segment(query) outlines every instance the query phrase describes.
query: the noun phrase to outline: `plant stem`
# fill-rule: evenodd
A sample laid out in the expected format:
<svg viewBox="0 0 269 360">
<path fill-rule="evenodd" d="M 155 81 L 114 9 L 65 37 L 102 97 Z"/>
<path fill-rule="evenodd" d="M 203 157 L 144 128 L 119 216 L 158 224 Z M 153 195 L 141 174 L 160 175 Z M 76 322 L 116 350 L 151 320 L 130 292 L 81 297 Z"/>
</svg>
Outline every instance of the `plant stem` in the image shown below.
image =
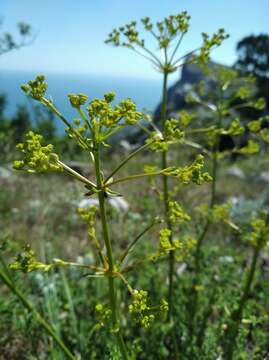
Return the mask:
<svg viewBox="0 0 269 360">
<path fill-rule="evenodd" d="M 20 300 L 22 304 L 29 312 L 33 313 L 35 317 L 38 322 L 49 336 L 51 336 L 55 342 L 63 352 L 66 356 L 67 358 L 72 360 L 76 360 L 75 356 L 72 354 L 63 342 L 49 324 L 46 322 L 35 308 L 33 304 L 29 302 L 23 294 L 13 283 L 13 282 L 9 276 L 1 269 L 0 270 L 0 278 L 13 293 Z"/>
<path fill-rule="evenodd" d="M 100 159 L 99 154 L 99 148 L 98 144 L 94 144 L 96 148 L 94 152 L 95 163 L 95 167 L 97 186 L 100 190 L 98 193 L 100 212 L 104 240 L 106 248 L 108 263 L 108 276 L 109 296 L 110 306 L 112 313 L 113 328 L 113 332 L 115 336 L 123 359 L 128 360 L 129 356 L 128 355 L 127 349 L 120 331 L 120 322 L 118 318 L 118 314 L 117 310 L 119 306 L 117 302 L 117 298 L 115 286 L 114 269 L 114 262 L 111 242 L 110 240 L 107 222 L 106 216 L 105 203 L 105 194 L 103 189 L 103 181 L 101 173 Z"/>
<path fill-rule="evenodd" d="M 198 299 L 199 295 L 197 291 L 196 287 L 199 283 L 199 279 L 201 271 L 201 258 L 202 246 L 207 233 L 210 227 L 210 222 L 209 218 L 208 218 L 200 235 L 198 239 L 195 253 L 194 258 L 194 277 L 191 292 L 192 302 L 189 325 L 189 342 L 192 347 L 192 344 L 195 326 L 195 321 L 198 304 Z M 213 151 L 212 170 L 212 177 L 213 179 L 211 185 L 211 195 L 209 208 L 212 209 L 215 203 L 216 199 L 216 194 L 217 172 L 218 161 L 217 154 L 217 148 Z"/>
<path fill-rule="evenodd" d="M 172 319 L 173 313 L 173 295 L 174 290 L 173 288 L 174 274 L 175 258 L 174 254 L 174 250 L 169 251 L 169 268 L 168 279 L 169 283 L 168 288 L 168 313 L 167 320 L 169 323 Z M 169 238 L 170 244 L 173 245 L 173 237 L 172 226 L 171 222 L 169 218 L 169 199 L 168 180 L 167 176 L 163 175 L 162 180 L 163 178 L 163 185 L 164 207 L 166 224 L 167 228 L 172 232 Z M 161 113 L 161 127 L 163 131 L 166 118 L 167 112 L 167 92 L 168 72 L 164 71 L 163 76 L 162 98 Z M 174 328 L 173 327 L 172 333 L 172 337 L 173 343 L 175 360 L 179 358 L 179 353 L 176 336 Z M 162 154 L 162 168 L 164 169 L 168 167 L 167 157 L 167 153 L 165 150 Z"/>
<path fill-rule="evenodd" d="M 177 45 L 176 45 L 169 61 L 170 64 L 172 64 L 174 57 L 182 41 L 185 34 L 186 33 L 181 33 L 181 34 L 178 40 Z"/>
<path fill-rule="evenodd" d="M 217 177 L 218 161 L 217 154 L 217 150 L 215 150 L 213 154 L 212 165 L 212 182 L 211 193 L 211 197 L 210 208 L 212 209 L 215 204 L 216 200 L 216 189 Z"/>
<path fill-rule="evenodd" d="M 105 184 L 110 186 L 119 183 L 124 182 L 141 178 L 151 176 L 155 176 L 163 174 L 163 170 L 159 170 L 159 171 L 144 173 L 132 175 L 121 178 L 118 179 L 107 184 Z M 163 176 L 168 176 L 166 175 L 165 175 Z"/>
<path fill-rule="evenodd" d="M 58 159 L 59 166 L 60 164 L 67 173 L 75 178 L 79 181 L 91 187 L 96 188 L 96 185 L 92 182 L 74 170 L 59 160 Z"/>
<path fill-rule="evenodd" d="M 168 321 L 170 321 L 172 316 L 173 308 L 173 288 L 174 266 L 174 252 L 173 250 L 169 252 L 169 273 L 168 278 L 169 278 L 168 301 L 169 306 L 168 315 Z M 168 214 L 169 210 L 169 200 L 168 181 L 167 177 L 163 175 L 163 187 L 164 205 L 166 224 L 167 228 L 171 231 L 171 234 L 169 240 L 171 244 L 173 244 L 172 225 L 169 218 Z M 167 87 L 168 73 L 164 71 L 163 78 L 162 98 L 161 115 L 161 126 L 164 130 L 164 124 L 166 119 L 167 105 Z M 162 154 L 162 167 L 163 169 L 167 168 L 167 153 L 165 150 Z"/>
<path fill-rule="evenodd" d="M 81 143 L 81 144 L 85 146 L 85 148 L 88 148 L 87 144 L 84 140 L 80 133 L 75 129 L 73 127 L 69 122 L 58 110 L 51 101 L 43 97 L 41 101 L 41 103 L 50 109 L 53 113 L 57 115 L 57 116 L 68 128 L 68 129 L 72 131 L 72 132 L 77 138 Z"/>
<path fill-rule="evenodd" d="M 195 274 L 197 277 L 200 271 L 200 264 L 201 250 L 203 243 L 205 237 L 207 233 L 210 226 L 210 222 L 207 218 L 203 231 L 201 233 L 200 237 L 198 238 L 195 256 Z M 210 207 L 208 208 L 212 209 L 215 203 L 216 199 L 216 193 L 217 173 L 217 169 L 218 163 L 217 158 L 217 154 L 215 151 L 213 155 L 212 166 L 212 177 L 211 190 Z"/>
<path fill-rule="evenodd" d="M 148 147 L 150 145 L 148 144 L 144 144 L 126 157 L 111 173 L 105 180 L 105 183 L 107 183 L 109 179 L 110 179 L 126 164 L 129 160 L 135 156 L 141 151 Z"/>
<path fill-rule="evenodd" d="M 151 224 L 146 227 L 143 231 L 138 234 L 135 238 L 129 245 L 127 248 L 120 257 L 120 259 L 119 263 L 122 264 L 126 257 L 136 244 L 143 235 L 151 229 L 154 225 L 158 223 L 158 221 L 154 220 Z"/>
</svg>

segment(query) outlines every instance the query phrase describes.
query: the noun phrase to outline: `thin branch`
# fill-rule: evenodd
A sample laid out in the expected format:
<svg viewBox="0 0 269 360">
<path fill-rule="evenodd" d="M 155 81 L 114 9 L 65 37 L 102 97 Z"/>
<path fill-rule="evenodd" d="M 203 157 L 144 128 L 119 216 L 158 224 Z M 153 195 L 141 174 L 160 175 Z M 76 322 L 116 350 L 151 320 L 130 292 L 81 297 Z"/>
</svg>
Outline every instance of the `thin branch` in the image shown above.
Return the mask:
<svg viewBox="0 0 269 360">
<path fill-rule="evenodd" d="M 61 165 L 66 172 L 78 180 L 89 186 L 94 187 L 92 188 L 97 188 L 96 184 L 95 184 L 77 172 L 59 160 L 58 161 L 59 165 Z"/>
<path fill-rule="evenodd" d="M 197 48 L 189 52 L 183 56 L 177 59 L 172 65 L 173 67 L 177 67 L 177 63 L 182 60 L 192 55 L 198 51 L 202 49 L 202 47 L 198 47 L 200 48 Z"/>
<path fill-rule="evenodd" d="M 158 67 L 159 65 L 159 63 L 154 61 L 153 59 L 147 56 L 133 47 L 131 49 L 136 53 L 149 61 L 153 64 L 153 65 Z"/>
<path fill-rule="evenodd" d="M 120 258 L 120 263 L 121 265 L 129 253 L 134 247 L 143 235 L 149 231 L 153 226 L 160 222 L 160 220 L 154 219 L 154 221 L 149 225 L 139 234 L 136 237 L 129 245 L 125 251 L 123 253 Z"/>
<path fill-rule="evenodd" d="M 169 61 L 169 63 L 172 63 L 174 57 L 183 39 L 185 34 L 183 33 L 181 33 L 181 35 L 177 43 L 177 45 L 176 45 L 174 50 Z"/>
<path fill-rule="evenodd" d="M 69 122 L 57 109 L 52 102 L 47 99 L 43 97 L 41 101 L 42 104 L 46 106 L 60 118 L 63 122 L 76 136 L 81 143 L 83 145 L 87 147 L 88 149 L 88 145 L 87 144 L 78 132 L 73 127 Z"/>
<path fill-rule="evenodd" d="M 126 164 L 129 160 L 135 156 L 141 151 L 145 149 L 150 145 L 148 144 L 144 144 L 126 157 L 112 172 L 105 180 L 105 184 L 107 183 L 109 179 L 110 179 Z"/>
<path fill-rule="evenodd" d="M 155 54 L 151 51 L 145 47 L 140 47 L 145 51 L 149 54 L 149 55 L 153 57 L 160 67 L 161 67 L 163 66 L 161 62 Z"/>
<path fill-rule="evenodd" d="M 109 186 L 114 185 L 118 183 L 127 182 L 125 181 L 133 180 L 145 177 L 152 176 L 162 175 L 163 174 L 163 170 L 161 170 L 154 172 L 144 173 L 132 175 L 118 179 L 109 183 Z"/>
<path fill-rule="evenodd" d="M 142 130 L 148 135 L 150 136 L 151 134 L 150 130 L 149 130 L 144 126 L 139 123 L 136 123 L 136 126 Z"/>
<path fill-rule="evenodd" d="M 78 111 L 83 120 L 85 121 L 88 126 L 88 127 L 92 134 L 93 129 L 92 131 L 92 127 L 88 119 L 83 110 L 79 107 L 80 108 L 77 108 Z"/>
</svg>

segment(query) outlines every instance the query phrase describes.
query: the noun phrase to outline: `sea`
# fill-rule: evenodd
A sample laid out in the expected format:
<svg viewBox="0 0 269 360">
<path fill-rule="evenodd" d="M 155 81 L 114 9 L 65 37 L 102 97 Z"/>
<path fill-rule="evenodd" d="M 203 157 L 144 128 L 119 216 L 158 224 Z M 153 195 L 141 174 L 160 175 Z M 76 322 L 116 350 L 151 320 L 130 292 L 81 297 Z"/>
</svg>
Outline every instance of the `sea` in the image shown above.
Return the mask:
<svg viewBox="0 0 269 360">
<path fill-rule="evenodd" d="M 144 110 L 153 113 L 161 98 L 161 79 L 148 79 L 120 77 L 114 76 L 69 74 L 50 73 L 45 74 L 48 85 L 47 95 L 54 103 L 63 115 L 70 120 L 78 115 L 70 106 L 67 95 L 69 93 L 83 93 L 88 95 L 90 99 L 102 97 L 104 93 L 111 91 L 116 92 L 116 97 L 115 101 L 126 98 L 130 98 L 136 103 L 139 110 Z M 20 88 L 21 84 L 26 82 L 35 78 L 37 73 L 17 71 L 0 71 L 0 94 L 4 92 L 7 96 L 7 106 L 5 112 L 5 117 L 12 117 L 16 112 L 17 106 L 24 105 L 28 109 L 32 117 L 34 113 L 33 109 L 36 104 L 35 100 L 31 99 L 24 94 Z M 60 133 L 63 131 L 63 125 L 59 120 L 56 127 Z"/>
</svg>

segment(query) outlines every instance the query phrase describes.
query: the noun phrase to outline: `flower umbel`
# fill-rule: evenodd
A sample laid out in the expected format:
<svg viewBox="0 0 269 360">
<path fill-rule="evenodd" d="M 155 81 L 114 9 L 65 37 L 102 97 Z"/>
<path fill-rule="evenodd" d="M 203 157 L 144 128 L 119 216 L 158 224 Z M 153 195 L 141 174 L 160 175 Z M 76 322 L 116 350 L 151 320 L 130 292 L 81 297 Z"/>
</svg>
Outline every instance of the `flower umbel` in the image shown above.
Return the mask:
<svg viewBox="0 0 269 360">
<path fill-rule="evenodd" d="M 24 154 L 24 160 L 17 160 L 13 162 L 13 167 L 18 170 L 24 169 L 28 172 L 37 172 L 58 171 L 62 171 L 62 166 L 59 161 L 58 155 L 53 152 L 53 145 L 50 144 L 44 147 L 41 143 L 44 137 L 31 131 L 26 134 L 26 138 L 25 142 L 17 145 L 17 149 Z"/>
<path fill-rule="evenodd" d="M 91 101 L 87 108 L 88 113 L 93 130 L 95 133 L 95 137 L 96 141 L 101 142 L 103 141 L 113 133 L 128 125 L 135 125 L 142 118 L 142 114 L 136 110 L 136 104 L 129 99 L 121 100 L 118 105 L 112 106 L 111 103 L 115 97 L 115 93 L 110 92 L 105 94 L 104 95 L 104 99 L 95 99 Z"/>
</svg>

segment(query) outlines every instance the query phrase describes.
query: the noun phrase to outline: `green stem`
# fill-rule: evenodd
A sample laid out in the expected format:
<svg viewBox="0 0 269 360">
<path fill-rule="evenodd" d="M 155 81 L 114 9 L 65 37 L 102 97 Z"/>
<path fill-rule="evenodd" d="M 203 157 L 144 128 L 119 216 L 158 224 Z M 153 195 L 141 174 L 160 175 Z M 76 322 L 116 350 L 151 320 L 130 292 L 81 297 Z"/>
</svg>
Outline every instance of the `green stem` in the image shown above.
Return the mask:
<svg viewBox="0 0 269 360">
<path fill-rule="evenodd" d="M 216 149 L 213 154 L 212 171 L 212 180 L 211 197 L 210 208 L 212 209 L 215 203 L 216 199 L 216 189 L 217 177 L 218 159 L 217 157 L 218 153 Z"/>
<path fill-rule="evenodd" d="M 136 244 L 143 235 L 147 232 L 156 224 L 161 221 L 154 220 L 151 224 L 147 226 L 144 230 L 137 235 L 135 239 L 131 242 L 127 248 L 123 253 L 120 258 L 120 262 L 118 263 L 122 264 L 126 257 Z"/>
<path fill-rule="evenodd" d="M 169 61 L 170 64 L 172 64 L 174 57 L 182 41 L 185 34 L 186 33 L 181 33 L 181 34 L 178 41 L 176 45 Z"/>
<path fill-rule="evenodd" d="M 9 276 L 1 269 L 0 270 L 0 277 L 1 279 L 6 285 L 21 302 L 24 307 L 31 313 L 33 313 L 36 318 L 36 319 L 48 335 L 52 337 L 55 342 L 63 352 L 66 356 L 67 358 L 72 360 L 76 360 L 75 356 L 73 355 L 51 327 L 42 317 L 39 313 L 35 308 L 33 304 L 29 302 L 23 294 L 13 283 L 13 282 Z"/>
<path fill-rule="evenodd" d="M 105 183 L 107 183 L 109 179 L 110 179 L 126 164 L 129 160 L 135 156 L 141 151 L 145 149 L 150 145 L 148 144 L 144 144 L 126 157 L 112 172 L 105 180 Z"/>
<path fill-rule="evenodd" d="M 74 170 L 59 160 L 58 161 L 59 165 L 63 166 L 62 167 L 67 173 L 75 178 L 86 185 L 90 186 L 91 187 L 96 188 L 96 185 L 92 182 Z"/>
<path fill-rule="evenodd" d="M 131 48 L 134 52 L 146 59 L 152 63 L 153 65 L 158 67 L 159 65 L 158 63 L 154 61 L 151 57 L 147 56 L 140 51 L 136 49 L 134 48 L 135 47 Z"/>
<path fill-rule="evenodd" d="M 170 251 L 169 254 L 169 281 L 168 298 L 168 302 L 169 306 L 168 313 L 168 321 L 170 321 L 172 317 L 173 309 L 173 289 L 174 271 L 175 259 L 174 255 L 174 251 Z"/>
<path fill-rule="evenodd" d="M 158 58 L 152 51 L 145 47 L 142 47 L 141 49 L 148 53 L 156 62 L 160 69 L 161 67 L 162 69 L 162 64 L 160 60 Z"/>
<path fill-rule="evenodd" d="M 87 117 L 81 108 L 80 107 L 77 109 L 80 115 L 83 120 L 87 125 L 89 129 L 91 132 L 92 134 L 92 127 Z"/>
<path fill-rule="evenodd" d="M 70 129 L 80 142 L 81 144 L 87 148 L 89 147 L 79 132 L 75 129 L 73 127 L 69 122 L 58 110 L 51 101 L 43 97 L 41 101 L 41 103 L 50 109 L 65 125 Z"/>
<path fill-rule="evenodd" d="M 192 293 L 192 305 L 190 310 L 189 333 L 189 344 L 192 346 L 193 337 L 195 328 L 195 323 L 196 315 L 198 304 L 198 300 L 199 295 L 197 291 L 196 287 L 199 283 L 199 281 L 201 270 L 201 258 L 202 246 L 207 233 L 210 227 L 210 222 L 209 218 L 208 218 L 200 235 L 197 241 L 196 251 L 194 257 L 194 277 L 191 291 Z M 217 172 L 217 167 L 218 163 L 217 154 L 217 149 L 213 152 L 212 171 L 212 177 L 213 179 L 211 185 L 211 190 L 210 209 L 212 209 L 215 203 L 216 199 L 216 194 Z"/>
<path fill-rule="evenodd" d="M 169 273 L 168 278 L 169 278 L 168 301 L 169 306 L 168 315 L 168 321 L 170 321 L 172 316 L 173 308 L 173 288 L 174 266 L 174 251 L 169 251 Z M 172 231 L 172 225 L 169 218 L 169 199 L 168 180 L 166 176 L 163 176 L 163 185 L 164 203 L 164 207 L 166 223 L 167 227 L 171 232 L 170 243 L 173 244 Z M 162 100 L 161 113 L 161 126 L 164 130 L 164 124 L 166 119 L 167 105 L 167 87 L 168 73 L 164 71 L 163 78 Z M 167 168 L 167 152 L 164 151 L 162 154 L 162 169 Z"/>
<path fill-rule="evenodd" d="M 195 255 L 195 277 L 196 275 L 197 277 L 200 272 L 200 264 L 201 250 L 203 243 L 205 237 L 208 231 L 210 226 L 210 222 L 208 218 L 207 220 L 204 227 L 202 232 L 198 239 L 197 244 Z M 211 194 L 210 205 L 210 209 L 212 209 L 215 203 L 216 197 L 216 192 L 217 172 L 217 159 L 216 152 L 214 152 L 212 166 L 212 177 L 213 179 L 211 185 Z"/>
<path fill-rule="evenodd" d="M 190 56 L 201 49 L 201 47 L 198 48 L 197 48 L 189 52 L 183 56 L 174 61 L 175 62 L 171 65 L 174 67 L 178 67 L 183 65 L 182 63 L 180 64 L 177 63 L 184 59 Z"/>
<path fill-rule="evenodd" d="M 212 177 L 211 190 L 210 209 L 212 209 L 215 204 L 216 200 L 216 187 L 217 181 L 218 159 L 219 138 L 218 138 L 213 148 L 212 167 Z M 196 279 L 200 272 L 200 262 L 201 250 L 204 239 L 210 226 L 210 222 L 208 218 L 205 224 L 204 228 L 198 240 L 197 245 L 195 256 L 195 278 L 196 276 Z M 217 128 L 221 128 L 222 117 L 221 113 L 218 108 L 217 124 Z"/>
<path fill-rule="evenodd" d="M 107 221 L 106 215 L 105 204 L 105 195 L 104 190 L 99 190 L 98 194 L 100 213 L 104 240 L 106 248 L 108 263 L 108 273 L 107 271 L 108 278 L 109 296 L 110 306 L 112 313 L 113 328 L 113 332 L 115 336 L 123 359 L 128 360 L 129 356 L 128 355 L 127 349 L 120 331 L 120 322 L 118 318 L 118 313 L 117 311 L 118 307 L 116 291 L 115 287 L 114 268 L 114 262 L 111 242 L 110 240 Z M 99 152 L 99 147 L 96 143 L 96 148 L 94 152 L 95 164 L 96 179 L 98 188 L 101 189 L 103 188 L 103 181 L 101 171 Z"/>
<path fill-rule="evenodd" d="M 115 184 L 137 179 L 150 176 L 155 176 L 163 174 L 163 170 L 159 170 L 159 171 L 144 173 L 132 175 L 118 179 L 107 184 L 105 184 L 110 186 Z M 166 175 L 165 175 L 163 176 L 168 176 Z"/>
<path fill-rule="evenodd" d="M 151 136 L 151 132 L 148 128 L 144 126 L 139 123 L 138 123 L 134 126 L 136 126 L 143 131 L 149 136 Z"/>
<path fill-rule="evenodd" d="M 174 288 L 173 284 L 174 280 L 174 276 L 175 258 L 173 250 L 169 252 L 168 262 L 169 260 L 169 268 L 168 279 L 169 283 L 168 288 L 168 313 L 167 320 L 169 323 L 172 319 L 173 313 L 173 304 Z M 168 180 L 167 176 L 163 175 L 162 180 L 163 178 L 163 185 L 164 207 L 166 224 L 167 228 L 172 232 L 169 238 L 171 245 L 173 245 L 173 237 L 172 226 L 171 222 L 169 218 L 169 199 Z M 163 131 L 166 118 L 167 112 L 167 92 L 168 72 L 165 71 L 163 74 L 162 103 L 161 110 L 161 127 Z M 176 336 L 174 328 L 173 327 L 172 334 L 175 360 L 179 358 L 179 353 Z M 167 153 L 165 150 L 162 154 L 162 168 L 164 169 L 168 167 L 167 157 Z"/>
</svg>

